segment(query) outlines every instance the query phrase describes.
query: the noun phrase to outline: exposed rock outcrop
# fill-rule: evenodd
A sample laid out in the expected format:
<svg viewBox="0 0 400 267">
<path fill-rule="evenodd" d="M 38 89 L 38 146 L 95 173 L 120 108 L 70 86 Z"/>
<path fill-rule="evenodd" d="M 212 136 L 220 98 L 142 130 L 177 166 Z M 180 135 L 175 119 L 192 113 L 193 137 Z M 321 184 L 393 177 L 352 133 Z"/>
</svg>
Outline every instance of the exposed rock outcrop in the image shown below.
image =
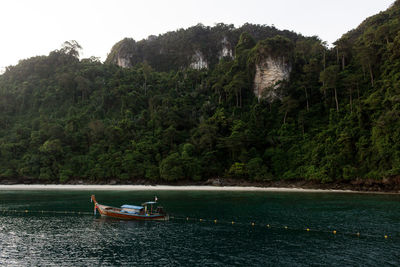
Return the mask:
<svg viewBox="0 0 400 267">
<path fill-rule="evenodd" d="M 190 65 L 191 68 L 200 70 L 201 69 L 208 68 L 208 63 L 205 58 L 201 51 L 197 50 L 196 50 L 194 55 L 192 57 L 192 62 Z"/>
<path fill-rule="evenodd" d="M 132 57 L 133 59 L 136 53 L 137 55 L 137 45 L 135 41 L 131 38 L 125 38 L 119 42 L 114 45 L 112 50 L 110 54 L 108 56 L 108 61 L 113 64 L 117 65 L 124 68 L 129 68 L 133 66 L 135 62 L 132 62 Z"/>
<path fill-rule="evenodd" d="M 219 53 L 219 59 L 226 57 L 233 59 L 233 53 L 232 46 L 229 42 L 225 36 L 222 41 L 221 40 L 222 48 Z"/>
<path fill-rule="evenodd" d="M 256 66 L 256 71 L 254 79 L 254 93 L 259 99 L 263 98 L 270 102 L 277 100 L 282 98 L 282 92 L 278 89 L 280 89 L 280 82 L 288 80 L 291 70 L 291 65 L 286 61 L 284 57 L 274 58 L 269 56 L 257 63 Z"/>
<path fill-rule="evenodd" d="M 120 67 L 124 68 L 128 68 L 132 67 L 132 65 L 130 59 L 130 58 L 125 55 L 126 56 L 122 56 L 118 55 L 116 59 L 116 65 L 118 65 Z"/>
</svg>

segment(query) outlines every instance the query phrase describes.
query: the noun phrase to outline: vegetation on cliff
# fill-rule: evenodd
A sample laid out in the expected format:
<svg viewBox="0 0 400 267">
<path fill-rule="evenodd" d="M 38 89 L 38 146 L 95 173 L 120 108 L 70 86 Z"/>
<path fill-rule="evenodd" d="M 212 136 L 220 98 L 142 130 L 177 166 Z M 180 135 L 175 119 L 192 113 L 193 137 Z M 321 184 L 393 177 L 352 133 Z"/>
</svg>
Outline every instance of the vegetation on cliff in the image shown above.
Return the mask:
<svg viewBox="0 0 400 267">
<path fill-rule="evenodd" d="M 103 64 L 94 58 L 78 60 L 79 44 L 72 42 L 66 43 L 64 47 L 49 54 L 20 61 L 18 65 L 9 67 L 0 77 L 0 177 L 30 177 L 63 182 L 76 177 L 89 180 L 102 180 L 111 178 L 173 181 L 183 179 L 199 180 L 214 177 L 246 178 L 250 180 L 305 179 L 324 182 L 362 178 L 380 179 L 400 175 L 400 2 L 396 1 L 388 10 L 365 20 L 358 28 L 344 35 L 330 50 L 317 37 L 269 36 L 262 38 L 250 31 L 243 31 L 237 40 L 234 59 L 223 58 L 206 70 L 178 69 L 168 57 L 153 58 L 125 69 L 109 64 Z M 253 93 L 254 63 L 270 54 L 288 57 L 292 67 L 290 80 L 281 84 L 284 95 L 282 101 L 269 102 L 257 99 Z M 183 29 L 155 39 L 180 48 L 191 42 L 183 38 L 181 42 L 168 43 L 165 36 L 186 35 Z"/>
<path fill-rule="evenodd" d="M 230 57 L 221 53 L 225 48 L 228 51 L 233 52 L 237 43 L 242 33 L 249 34 L 255 41 L 259 41 L 279 35 L 287 38 L 295 42 L 300 39 L 304 39 L 304 37 L 291 31 L 283 30 L 279 30 L 272 26 L 248 24 L 245 24 L 239 28 L 226 24 L 220 23 L 212 27 L 205 26 L 201 24 L 185 29 L 181 29 L 163 34 L 158 36 L 151 35 L 146 39 L 140 41 L 136 41 L 130 38 L 125 38 L 114 45 L 106 60 L 106 63 L 118 63 L 118 59 L 122 58 L 127 66 L 133 66 L 140 63 L 147 62 L 155 71 L 164 71 L 179 70 L 189 67 L 193 61 L 193 55 L 197 53 L 202 56 L 211 68 L 214 68 L 221 58 L 225 56 Z"/>
</svg>

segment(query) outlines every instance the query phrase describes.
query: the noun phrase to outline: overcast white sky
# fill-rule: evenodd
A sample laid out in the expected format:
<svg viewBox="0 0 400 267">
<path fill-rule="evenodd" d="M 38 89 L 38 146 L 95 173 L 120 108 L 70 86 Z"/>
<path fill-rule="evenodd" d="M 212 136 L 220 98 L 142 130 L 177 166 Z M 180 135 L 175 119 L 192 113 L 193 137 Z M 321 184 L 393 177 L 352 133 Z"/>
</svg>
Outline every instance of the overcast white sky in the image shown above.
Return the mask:
<svg viewBox="0 0 400 267">
<path fill-rule="evenodd" d="M 199 1 L 191 0 L 91 0 L 0 0 L 0 70 L 6 66 L 18 64 L 18 60 L 38 55 L 48 55 L 49 52 L 60 48 L 63 42 L 67 40 L 76 40 L 83 48 L 82 57 L 96 56 L 104 60 L 114 44 L 125 37 L 131 37 L 136 40 L 140 40 L 150 35 L 156 35 L 181 28 L 186 28 L 201 23 L 208 26 L 221 22 L 228 24 L 233 24 L 237 27 L 247 22 L 258 24 L 274 25 L 279 29 L 293 30 L 306 36 L 318 35 L 322 40 L 332 43 L 346 32 L 356 27 L 367 17 L 375 14 L 388 8 L 395 0 L 203 0 Z"/>
</svg>

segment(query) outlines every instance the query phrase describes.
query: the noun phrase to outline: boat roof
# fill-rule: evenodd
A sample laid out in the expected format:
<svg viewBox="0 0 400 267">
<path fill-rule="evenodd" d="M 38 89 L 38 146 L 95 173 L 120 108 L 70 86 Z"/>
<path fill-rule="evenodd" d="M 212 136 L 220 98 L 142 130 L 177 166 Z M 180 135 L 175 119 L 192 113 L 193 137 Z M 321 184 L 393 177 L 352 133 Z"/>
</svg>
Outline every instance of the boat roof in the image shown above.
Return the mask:
<svg viewBox="0 0 400 267">
<path fill-rule="evenodd" d="M 158 203 L 154 201 L 148 201 L 150 202 L 146 202 L 141 205 L 149 205 L 150 203 L 150 205 Z"/>
<path fill-rule="evenodd" d="M 120 207 L 122 208 L 135 209 L 139 209 L 138 210 L 145 208 L 142 206 L 138 206 L 125 204 Z"/>
</svg>

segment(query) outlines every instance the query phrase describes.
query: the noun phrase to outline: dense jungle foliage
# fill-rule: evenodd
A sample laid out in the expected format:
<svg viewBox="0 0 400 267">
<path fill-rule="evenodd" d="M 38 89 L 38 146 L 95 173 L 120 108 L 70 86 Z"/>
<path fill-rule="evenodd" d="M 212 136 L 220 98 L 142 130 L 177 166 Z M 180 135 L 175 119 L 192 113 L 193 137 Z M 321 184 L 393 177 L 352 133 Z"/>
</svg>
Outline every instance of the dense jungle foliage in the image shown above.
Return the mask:
<svg viewBox="0 0 400 267">
<path fill-rule="evenodd" d="M 400 175 L 400 1 L 396 1 L 388 10 L 365 20 L 357 29 L 349 32 L 336 42 L 334 48 L 328 48 L 316 37 L 309 38 L 277 35 L 259 41 L 250 32 L 243 31 L 236 43 L 234 59 L 223 58 L 210 69 L 196 70 L 187 68 L 155 70 L 146 60 L 128 69 L 101 62 L 94 58 L 79 60 L 79 44 L 67 41 L 62 48 L 49 54 L 20 61 L 18 65 L 8 67 L 0 77 L 0 178 L 29 177 L 62 182 L 75 178 L 90 180 L 123 179 L 147 179 L 155 181 L 204 180 L 213 177 L 243 178 L 257 181 L 287 179 L 304 179 L 324 182 L 362 178 L 378 179 Z M 285 54 L 291 60 L 292 70 L 289 81 L 280 84 L 285 95 L 281 101 L 270 102 L 257 99 L 252 92 L 256 61 L 266 56 Z M 183 38 L 176 46 L 185 46 L 188 41 Z M 169 64 L 167 59 L 160 58 L 162 67 Z M 185 30 L 178 30 L 179 34 L 185 35 Z M 196 39 L 203 37 L 200 30 Z"/>
</svg>

